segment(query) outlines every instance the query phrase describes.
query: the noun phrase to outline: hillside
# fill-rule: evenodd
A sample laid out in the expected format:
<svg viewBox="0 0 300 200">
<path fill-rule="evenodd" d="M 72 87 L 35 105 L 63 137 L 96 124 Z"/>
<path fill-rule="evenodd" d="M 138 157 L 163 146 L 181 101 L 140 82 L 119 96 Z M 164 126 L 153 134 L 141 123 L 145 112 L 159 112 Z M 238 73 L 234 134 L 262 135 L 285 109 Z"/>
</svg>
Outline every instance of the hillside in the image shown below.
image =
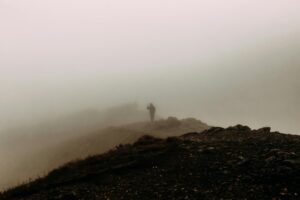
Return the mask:
<svg viewBox="0 0 300 200">
<path fill-rule="evenodd" d="M 50 171 L 64 164 L 73 160 L 80 159 L 105 152 L 119 144 L 131 143 L 147 133 L 159 137 L 164 137 L 180 135 L 187 132 L 196 131 L 202 131 L 208 128 L 208 125 L 198 120 L 192 119 L 187 119 L 179 120 L 175 118 L 161 119 L 152 124 L 146 122 L 135 122 L 140 120 L 147 119 L 147 113 L 140 111 L 134 106 L 127 105 L 109 109 L 105 112 L 89 111 L 79 113 L 64 118 L 25 129 L 21 129 L 17 132 L 11 132 L 9 140 L 0 139 L 3 144 L 0 144 L 0 156 L 3 160 L 0 164 L 0 172 L 1 176 L 0 183 L 0 191 L 27 181 L 46 174 Z M 126 113 L 130 116 L 125 117 Z"/>
<path fill-rule="evenodd" d="M 73 143 L 79 145 L 75 141 L 79 138 L 89 137 L 92 133 L 97 133 L 94 139 L 101 140 L 101 136 L 102 130 L 109 126 L 116 126 L 133 122 L 146 120 L 148 116 L 146 111 L 139 109 L 137 104 L 125 104 L 108 108 L 103 110 L 91 109 L 79 111 L 46 119 L 42 119 L 34 124 L 28 124 L 20 126 L 16 126 L 10 129 L 1 130 L 0 135 L 0 172 L 1 176 L 0 183 L 0 192 L 4 189 L 26 181 L 30 178 L 34 178 L 45 174 L 64 163 L 80 157 L 77 152 L 65 153 L 65 146 L 67 147 Z"/>
<path fill-rule="evenodd" d="M 252 130 L 248 127 L 240 125 L 226 129 L 214 128 L 201 132 L 192 132 L 181 136 L 164 139 L 160 139 L 150 136 L 144 136 L 132 144 L 120 145 L 104 154 L 87 158 L 83 160 L 69 163 L 53 171 L 45 177 L 5 192 L 1 195 L 0 199 L 7 200 L 68 199 L 85 199 L 89 200 L 100 199 L 196 199 L 299 199 L 300 173 L 300 137 L 276 132 L 270 132 L 270 128 L 264 128 L 257 130 Z"/>
</svg>

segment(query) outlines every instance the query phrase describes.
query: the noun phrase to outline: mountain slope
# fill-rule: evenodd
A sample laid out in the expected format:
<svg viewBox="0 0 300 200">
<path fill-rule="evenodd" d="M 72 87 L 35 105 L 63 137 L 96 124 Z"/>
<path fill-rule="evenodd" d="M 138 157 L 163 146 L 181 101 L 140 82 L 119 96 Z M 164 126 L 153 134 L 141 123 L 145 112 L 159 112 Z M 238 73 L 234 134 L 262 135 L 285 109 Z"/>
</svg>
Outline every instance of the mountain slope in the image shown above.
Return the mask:
<svg viewBox="0 0 300 200">
<path fill-rule="evenodd" d="M 10 146 L 6 148 L 0 144 L 0 156 L 3 160 L 0 164 L 0 173 L 2 176 L 0 180 L 0 190 L 9 187 L 17 185 L 30 179 L 34 179 L 39 176 L 43 176 L 50 171 L 66 163 L 76 159 L 82 159 L 88 156 L 102 153 L 120 144 L 132 143 L 140 137 L 146 134 L 150 134 L 159 137 L 164 137 L 180 135 L 187 132 L 196 131 L 202 131 L 210 127 L 199 120 L 191 119 L 187 119 L 179 120 L 173 117 L 163 120 L 159 120 L 154 123 L 142 122 L 138 122 L 132 123 L 132 121 L 137 121 L 144 114 L 133 108 L 124 107 L 111 109 L 106 113 L 101 115 L 97 112 L 93 114 L 89 112 L 84 115 L 77 114 L 76 120 L 68 118 L 66 126 L 61 125 L 61 127 L 70 127 L 62 129 L 56 133 L 54 130 L 60 130 L 60 127 L 56 128 L 55 123 L 47 126 L 42 126 L 45 130 L 40 134 L 36 131 L 31 135 L 24 133 L 23 137 L 16 137 L 10 142 Z M 118 113 L 129 113 L 131 116 L 127 118 L 118 115 Z M 120 125 L 123 119 L 126 124 L 125 118 L 131 123 L 124 125 Z M 103 116 L 107 117 L 104 120 L 95 116 Z M 106 127 L 106 129 L 104 124 L 115 126 Z M 77 123 L 72 128 L 72 123 Z M 82 132 L 85 126 L 86 132 Z M 62 130 L 66 130 L 65 134 Z M 50 134 L 51 130 L 54 134 Z M 111 122 L 104 122 L 108 120 Z M 92 117 L 95 117 L 92 121 Z"/>
<path fill-rule="evenodd" d="M 271 132 L 269 128 L 255 130 L 239 125 L 227 128 L 212 128 L 201 133 L 194 132 L 178 137 L 159 139 L 148 136 L 144 136 L 132 145 L 122 145 L 102 155 L 94 156 L 78 162 L 73 162 L 53 171 L 46 177 L 8 191 L 0 196 L 0 199 L 24 199 L 28 200 L 45 199 L 175 199 L 299 199 L 300 171 L 300 137 Z"/>
<path fill-rule="evenodd" d="M 4 189 L 26 181 L 30 178 L 34 178 L 39 175 L 43 175 L 53 169 L 71 160 L 81 157 L 77 152 L 66 154 L 64 146 L 68 146 L 73 143 L 78 138 L 85 138 L 96 132 L 97 140 L 101 140 L 101 130 L 109 126 L 114 126 L 148 119 L 148 113 L 144 110 L 140 110 L 137 104 L 126 104 L 101 110 L 90 109 L 66 114 L 62 116 L 50 118 L 44 121 L 42 120 L 36 124 L 28 124 L 24 126 L 16 127 L 6 130 L 1 130 L 0 135 L 0 172 L 1 176 L 0 183 L 0 191 Z M 105 151 L 113 147 L 109 146 Z M 90 155 L 86 153 L 84 156 Z"/>
</svg>

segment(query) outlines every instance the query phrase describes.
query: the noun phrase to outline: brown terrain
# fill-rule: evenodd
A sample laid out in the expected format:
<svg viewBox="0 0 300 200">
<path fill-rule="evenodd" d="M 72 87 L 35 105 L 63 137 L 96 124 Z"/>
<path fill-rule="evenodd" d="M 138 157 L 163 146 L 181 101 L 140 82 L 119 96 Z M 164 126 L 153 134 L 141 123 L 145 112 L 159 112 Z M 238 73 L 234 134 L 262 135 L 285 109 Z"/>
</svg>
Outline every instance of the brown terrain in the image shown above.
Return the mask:
<svg viewBox="0 0 300 200">
<path fill-rule="evenodd" d="M 132 144 L 125 144 L 117 146 L 106 153 L 71 162 L 51 172 L 47 176 L 9 190 L 1 194 L 0 199 L 18 200 L 63 199 L 69 200 L 82 199 L 92 200 L 101 199 L 109 200 L 120 199 L 270 199 L 274 200 L 287 199 L 299 199 L 300 191 L 300 136 L 271 132 L 269 128 L 253 130 L 246 126 L 239 125 L 225 129 L 224 128 L 214 127 L 207 130 L 187 133 L 183 135 L 174 137 L 167 137 L 170 130 L 180 130 L 183 123 L 198 122 L 192 119 L 180 121 L 170 117 L 168 120 L 160 121 L 154 124 L 142 123 L 116 128 L 111 128 L 109 134 L 117 136 L 125 133 L 124 141 L 128 141 L 143 134 L 148 134 L 149 131 L 168 138 L 162 139 L 147 135 L 142 137 Z M 145 133 L 136 128 L 131 137 L 126 130 L 131 126 L 144 128 L 149 127 Z M 97 141 L 90 145 L 96 147 Z"/>
<path fill-rule="evenodd" d="M 23 127 L 12 130 L 0 138 L 0 158 L 1 156 L 0 171 L 1 176 L 0 183 L 0 191 L 14 186 L 19 185 L 47 174 L 54 169 L 66 163 L 71 161 L 85 158 L 89 156 L 103 153 L 113 148 L 117 145 L 131 143 L 135 141 L 140 137 L 144 135 L 150 134 L 154 136 L 163 138 L 171 136 L 177 136 L 188 132 L 205 130 L 209 127 L 200 121 L 193 119 L 188 119 L 178 120 L 172 117 L 165 120 L 161 119 L 152 124 L 148 123 L 148 113 L 144 111 L 140 111 L 136 104 L 128 104 L 101 111 L 91 110 L 77 113 L 58 119 L 39 124 L 34 126 Z M 141 120 L 145 122 L 135 122 Z"/>
</svg>

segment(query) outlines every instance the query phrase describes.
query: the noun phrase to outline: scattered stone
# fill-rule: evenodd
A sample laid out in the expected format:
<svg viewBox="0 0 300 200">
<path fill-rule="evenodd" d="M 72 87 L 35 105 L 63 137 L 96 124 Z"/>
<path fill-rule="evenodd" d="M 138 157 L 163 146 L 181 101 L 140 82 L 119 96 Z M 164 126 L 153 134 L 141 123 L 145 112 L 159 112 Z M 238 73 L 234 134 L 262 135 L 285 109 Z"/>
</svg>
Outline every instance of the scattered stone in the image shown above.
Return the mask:
<svg viewBox="0 0 300 200">
<path fill-rule="evenodd" d="M 238 199 L 272 199 L 277 200 L 289 199 L 294 200 L 299 199 L 300 171 L 300 137 L 296 136 L 273 133 L 267 128 L 252 131 L 248 126 L 237 125 L 226 129 L 220 128 L 213 128 L 201 133 L 189 133 L 182 136 L 165 139 L 160 139 L 145 135 L 132 145 L 123 145 L 105 154 L 88 158 L 78 162 L 73 162 L 51 172 L 48 176 L 10 190 L 0 195 L 0 200 L 79 200 L 123 200 L 182 199 L 192 200 L 201 199 L 205 200 L 216 199 Z M 267 134 L 253 134 L 255 133 L 269 133 Z"/>
<path fill-rule="evenodd" d="M 256 133 L 270 133 L 271 129 L 270 127 L 265 127 L 261 128 L 257 130 L 256 129 Z"/>
</svg>

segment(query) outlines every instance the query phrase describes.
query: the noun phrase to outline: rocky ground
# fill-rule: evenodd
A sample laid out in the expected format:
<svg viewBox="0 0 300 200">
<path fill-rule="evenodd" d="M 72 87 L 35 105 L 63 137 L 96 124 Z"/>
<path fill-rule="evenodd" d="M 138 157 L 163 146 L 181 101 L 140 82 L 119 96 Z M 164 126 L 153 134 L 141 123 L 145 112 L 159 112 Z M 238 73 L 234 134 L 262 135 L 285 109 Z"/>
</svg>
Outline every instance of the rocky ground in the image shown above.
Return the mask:
<svg viewBox="0 0 300 200">
<path fill-rule="evenodd" d="M 25 182 L 29 179 L 35 179 L 40 176 L 44 176 L 51 171 L 68 162 L 79 159 L 83 159 L 89 156 L 102 154 L 115 147 L 116 145 L 134 143 L 136 140 L 144 135 L 151 135 L 155 137 L 166 138 L 172 136 L 178 136 L 188 132 L 208 130 L 208 125 L 198 120 L 192 118 L 180 119 L 173 117 L 157 120 L 153 123 L 146 122 L 139 122 L 127 123 L 120 125 L 116 125 L 103 128 L 103 124 L 96 125 L 98 120 L 94 119 L 97 114 L 93 114 L 89 112 L 82 117 L 75 117 L 79 120 L 72 120 L 64 125 L 65 121 L 60 122 L 62 127 L 68 126 L 70 128 L 57 128 L 55 123 L 48 126 L 43 126 L 37 131 L 30 129 L 25 131 L 23 137 L 14 136 L 15 132 L 10 134 L 14 139 L 10 141 L 5 140 L 0 137 L 0 192 L 6 189 L 20 184 Z M 117 109 L 117 113 L 113 112 L 113 116 L 119 114 L 121 109 Z M 92 118 L 94 122 L 84 123 L 84 121 L 88 121 Z M 31 130 L 36 134 L 28 135 Z M 72 128 L 72 123 L 79 124 Z M 38 133 L 41 129 L 46 131 Z M 17 134 L 21 136 L 22 130 Z M 115 117 L 109 117 L 108 119 L 112 119 Z M 83 122 L 79 123 L 81 118 Z M 128 113 L 136 112 L 135 110 Z M 52 129 L 53 134 L 50 133 Z M 86 130 L 85 134 L 83 130 Z"/>
<path fill-rule="evenodd" d="M 273 200 L 286 199 L 300 199 L 300 137 L 270 131 L 269 127 L 256 130 L 252 130 L 245 126 L 239 125 L 225 129 L 215 127 L 200 133 L 188 133 L 182 136 L 163 139 L 159 139 L 149 136 L 144 136 L 132 145 L 121 145 L 102 155 L 90 157 L 84 160 L 70 163 L 51 172 L 48 176 L 4 192 L 0 195 L 0 199 L 33 200 L 47 199 L 52 200 L 75 200 L 80 199 L 85 200 L 103 199 L 108 200 L 131 199 L 227 199 L 269 199 Z"/>
</svg>

